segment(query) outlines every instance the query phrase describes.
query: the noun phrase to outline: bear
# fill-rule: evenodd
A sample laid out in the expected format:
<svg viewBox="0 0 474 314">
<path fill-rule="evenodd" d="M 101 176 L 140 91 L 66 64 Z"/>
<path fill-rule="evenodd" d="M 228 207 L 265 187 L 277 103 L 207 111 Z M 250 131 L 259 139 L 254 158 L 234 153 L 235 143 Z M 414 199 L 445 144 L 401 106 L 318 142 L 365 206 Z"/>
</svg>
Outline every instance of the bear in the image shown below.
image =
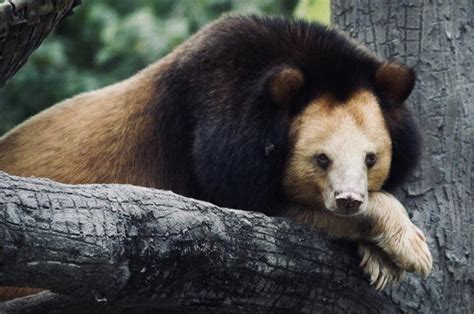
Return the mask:
<svg viewBox="0 0 474 314">
<path fill-rule="evenodd" d="M 432 267 L 432 259 L 425 236 L 410 220 L 402 204 L 390 193 L 404 183 L 415 167 L 420 155 L 420 135 L 415 119 L 404 102 L 413 90 L 416 78 L 413 69 L 396 61 L 382 59 L 340 31 L 316 23 L 279 17 L 237 15 L 223 17 L 203 28 L 165 57 L 126 80 L 98 90 L 81 94 L 51 107 L 22 123 L 0 139 L 0 170 L 13 175 L 45 177 L 65 183 L 122 183 L 169 190 L 182 195 L 214 203 L 218 206 L 263 212 L 268 215 L 284 216 L 312 226 L 331 237 L 356 241 L 362 258 L 361 267 L 378 290 L 400 281 L 405 271 L 428 275 Z"/>
</svg>

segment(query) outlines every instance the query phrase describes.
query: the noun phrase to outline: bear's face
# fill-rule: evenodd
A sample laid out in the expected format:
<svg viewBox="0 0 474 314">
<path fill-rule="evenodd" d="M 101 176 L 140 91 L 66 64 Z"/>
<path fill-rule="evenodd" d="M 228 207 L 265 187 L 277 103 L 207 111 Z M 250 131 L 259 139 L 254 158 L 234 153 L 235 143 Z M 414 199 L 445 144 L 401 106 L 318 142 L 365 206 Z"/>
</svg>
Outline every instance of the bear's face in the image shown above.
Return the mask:
<svg viewBox="0 0 474 314">
<path fill-rule="evenodd" d="M 283 183 L 284 189 L 290 199 L 295 202 L 311 208 L 322 207 L 342 215 L 353 215 L 361 212 L 366 209 L 369 191 L 380 190 L 389 173 L 392 154 L 390 134 L 387 129 L 382 111 L 376 97 L 371 91 L 361 90 L 354 93 L 346 102 L 342 103 L 327 95 L 321 96 L 314 100 L 293 120 L 290 130 L 290 137 L 293 143 L 293 148 L 286 167 Z"/>
</svg>

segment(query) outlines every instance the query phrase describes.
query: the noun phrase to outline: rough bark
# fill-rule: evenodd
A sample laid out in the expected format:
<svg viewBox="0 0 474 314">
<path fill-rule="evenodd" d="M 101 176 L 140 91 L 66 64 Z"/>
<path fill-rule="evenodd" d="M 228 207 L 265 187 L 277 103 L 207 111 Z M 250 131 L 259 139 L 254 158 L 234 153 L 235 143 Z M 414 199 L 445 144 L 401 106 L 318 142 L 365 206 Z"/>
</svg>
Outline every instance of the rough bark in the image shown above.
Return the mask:
<svg viewBox="0 0 474 314">
<path fill-rule="evenodd" d="M 409 101 L 422 127 L 424 142 L 424 152 L 421 164 L 412 178 L 397 194 L 411 214 L 413 221 L 427 233 L 434 260 L 434 271 L 427 281 L 408 280 L 400 287 L 390 291 L 390 297 L 405 311 L 473 313 L 474 268 L 472 255 L 473 251 L 473 179 L 472 175 L 473 153 L 474 91 L 473 65 L 474 43 L 472 24 L 474 20 L 473 2 L 469 0 L 453 1 L 377 1 L 337 0 L 332 2 L 333 23 L 357 38 L 382 57 L 398 59 L 414 67 L 418 75 L 417 85 Z"/>
<path fill-rule="evenodd" d="M 115 313 L 128 308 L 137 311 L 147 309 L 208 311 L 212 310 L 311 311 L 333 310 L 339 312 L 353 311 L 372 312 L 383 309 L 388 313 L 397 312 L 398 304 L 389 299 L 387 295 L 375 291 L 361 274 L 355 253 L 347 244 L 330 242 L 307 227 L 292 223 L 282 218 L 271 218 L 261 214 L 220 208 L 208 203 L 190 199 L 169 192 L 124 185 L 65 185 L 45 179 L 22 178 L 0 174 L 0 285 L 40 287 L 83 301 L 88 308 L 106 308 Z M 45 303 L 53 308 L 65 309 L 59 296 L 46 294 L 21 303 L 6 303 L 0 306 L 3 311 L 34 302 L 38 306 Z"/>
</svg>

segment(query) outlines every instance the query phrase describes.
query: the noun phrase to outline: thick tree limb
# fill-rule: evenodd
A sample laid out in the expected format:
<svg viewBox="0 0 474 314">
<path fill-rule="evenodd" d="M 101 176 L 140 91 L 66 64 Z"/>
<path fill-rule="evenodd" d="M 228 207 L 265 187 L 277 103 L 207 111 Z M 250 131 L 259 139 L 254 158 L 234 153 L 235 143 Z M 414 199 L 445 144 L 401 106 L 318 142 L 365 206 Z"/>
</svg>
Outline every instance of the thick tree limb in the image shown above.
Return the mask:
<svg viewBox="0 0 474 314">
<path fill-rule="evenodd" d="M 333 309 L 343 311 L 358 308 L 368 312 L 383 308 L 389 312 L 395 312 L 398 307 L 386 294 L 376 292 L 358 270 L 355 254 L 347 254 L 347 245 L 328 242 L 313 230 L 278 218 L 270 218 L 261 214 L 220 208 L 211 204 L 186 198 L 169 192 L 124 185 L 66 185 L 43 179 L 13 177 L 0 172 L 0 285 L 40 287 L 87 302 L 128 307 L 199 310 L 221 309 L 312 310 Z"/>
</svg>

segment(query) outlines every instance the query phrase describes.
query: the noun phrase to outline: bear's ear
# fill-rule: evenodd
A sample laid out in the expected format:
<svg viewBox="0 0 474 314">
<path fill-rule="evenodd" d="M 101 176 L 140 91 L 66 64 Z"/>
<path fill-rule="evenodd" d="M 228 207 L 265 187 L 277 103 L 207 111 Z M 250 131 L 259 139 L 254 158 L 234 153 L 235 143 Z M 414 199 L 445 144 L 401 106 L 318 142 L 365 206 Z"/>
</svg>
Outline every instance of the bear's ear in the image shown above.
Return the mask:
<svg viewBox="0 0 474 314">
<path fill-rule="evenodd" d="M 268 78 L 266 86 L 268 92 L 273 102 L 281 106 L 287 106 L 302 88 L 304 84 L 304 78 L 303 73 L 299 69 L 292 67 L 286 66 L 275 68 L 271 73 Z"/>
<path fill-rule="evenodd" d="M 377 69 L 375 76 L 375 82 L 377 90 L 381 92 L 381 93 L 397 103 L 403 103 L 408 97 L 414 88 L 416 77 L 414 70 L 404 65 L 394 62 L 385 62 Z"/>
</svg>

